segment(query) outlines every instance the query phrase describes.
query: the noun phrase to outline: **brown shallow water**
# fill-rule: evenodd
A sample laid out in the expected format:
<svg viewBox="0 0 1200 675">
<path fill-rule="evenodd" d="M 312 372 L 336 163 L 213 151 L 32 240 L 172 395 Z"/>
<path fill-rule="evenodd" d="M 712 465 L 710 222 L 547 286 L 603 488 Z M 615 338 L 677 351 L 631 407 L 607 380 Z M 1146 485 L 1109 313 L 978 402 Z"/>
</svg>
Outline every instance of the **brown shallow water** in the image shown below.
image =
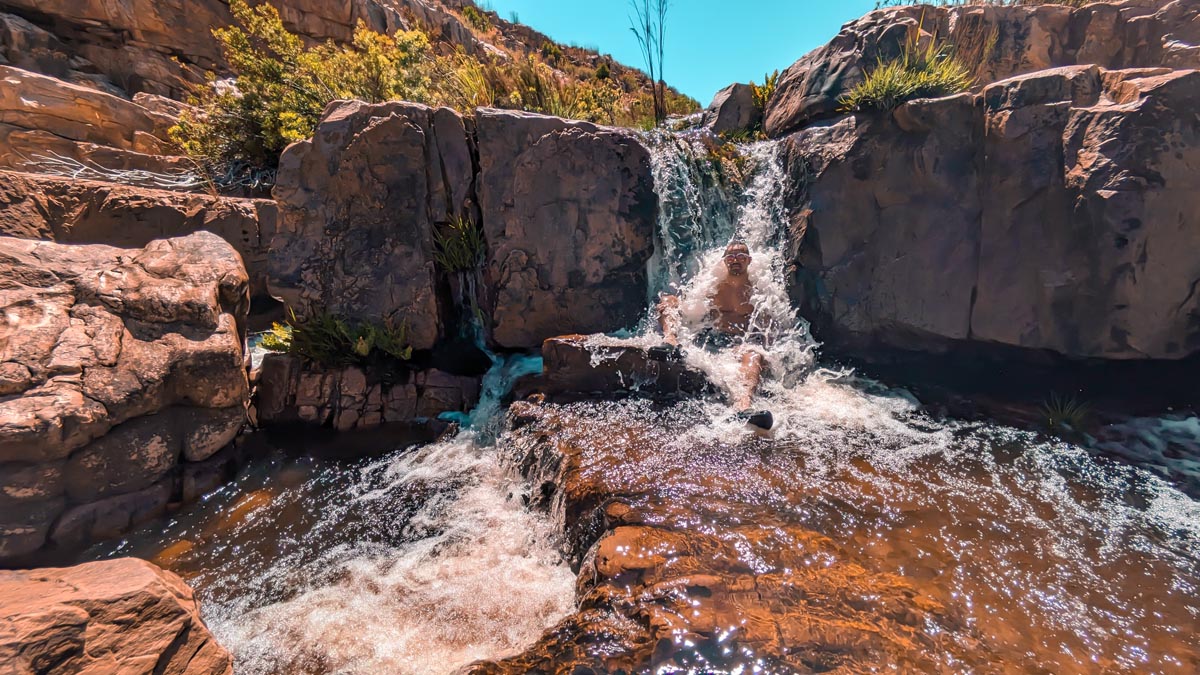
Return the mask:
<svg viewBox="0 0 1200 675">
<path fill-rule="evenodd" d="M 695 401 L 663 407 L 643 401 L 513 406 L 514 429 L 489 446 L 472 436 L 360 461 L 323 460 L 276 451 L 255 464 L 233 485 L 120 543 L 90 551 L 90 557 L 133 554 L 151 559 L 183 575 L 198 591 L 208 623 L 237 657 L 237 673 L 520 673 L 691 672 L 1200 673 L 1200 507 L 1150 473 L 1007 428 L 933 421 L 902 396 L 861 383 L 832 381 L 814 375 L 771 399 L 780 421 L 774 438 L 752 437 L 718 404 Z"/>
</svg>

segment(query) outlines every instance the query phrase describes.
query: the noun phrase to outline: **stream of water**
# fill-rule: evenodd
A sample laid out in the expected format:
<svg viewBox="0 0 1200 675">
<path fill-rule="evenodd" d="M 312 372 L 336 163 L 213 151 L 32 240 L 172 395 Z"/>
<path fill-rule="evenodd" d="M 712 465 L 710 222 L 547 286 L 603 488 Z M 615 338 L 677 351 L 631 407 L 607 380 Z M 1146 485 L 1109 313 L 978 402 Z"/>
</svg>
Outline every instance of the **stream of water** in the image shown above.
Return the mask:
<svg viewBox="0 0 1200 675">
<path fill-rule="evenodd" d="M 652 141 L 654 172 L 662 206 L 659 253 L 652 262 L 651 309 L 661 291 L 683 297 L 685 345 L 706 311 L 706 298 L 721 274 L 721 250 L 736 235 L 752 249 L 757 329 L 770 334 L 769 377 L 756 402 L 776 413 L 774 440 L 753 439 L 722 402 L 695 400 L 664 408 L 638 401 L 575 404 L 571 411 L 587 422 L 571 432 L 596 448 L 584 453 L 584 466 L 616 490 L 641 490 L 648 501 L 688 505 L 662 514 L 663 527 L 695 528 L 730 537 L 755 523 L 776 533 L 737 544 L 737 567 L 763 574 L 788 561 L 787 527 L 800 526 L 834 540 L 857 566 L 904 580 L 946 609 L 913 639 L 914 660 L 942 672 L 1200 672 L 1200 505 L 1147 470 L 1103 460 L 1081 448 L 1001 426 L 935 420 L 907 393 L 820 366 L 806 323 L 791 308 L 783 282 L 784 174 L 776 146 L 746 146 L 736 182 L 700 139 L 662 136 Z M 521 651 L 573 610 L 575 578 L 558 554 L 553 522 L 523 507 L 524 486 L 504 461 L 507 438 L 496 426 L 507 385 L 537 361 L 499 361 L 486 382 L 484 401 L 456 439 L 356 462 L 327 461 L 281 452 L 256 462 L 232 485 L 115 545 L 97 548 L 91 556 L 140 554 L 182 574 L 196 588 L 211 629 L 235 655 L 238 673 L 447 673 L 478 659 L 495 659 Z M 736 378 L 736 356 L 689 348 L 684 358 L 720 384 Z M 647 450 L 613 457 L 609 440 L 620 429 L 637 427 Z M 704 672 L 752 672 L 755 657 L 734 655 Z M 657 343 L 649 318 L 629 343 Z M 1192 428 L 1187 421 L 1169 427 L 1178 435 Z"/>
</svg>

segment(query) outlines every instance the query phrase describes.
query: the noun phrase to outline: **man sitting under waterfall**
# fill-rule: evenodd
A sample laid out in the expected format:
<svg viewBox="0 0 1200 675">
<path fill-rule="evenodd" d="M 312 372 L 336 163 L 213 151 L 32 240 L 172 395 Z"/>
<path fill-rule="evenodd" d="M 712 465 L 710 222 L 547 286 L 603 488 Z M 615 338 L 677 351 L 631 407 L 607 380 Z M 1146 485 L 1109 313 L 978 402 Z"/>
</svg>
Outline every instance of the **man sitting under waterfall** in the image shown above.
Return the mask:
<svg viewBox="0 0 1200 675">
<path fill-rule="evenodd" d="M 729 393 L 739 417 L 752 426 L 764 430 L 770 430 L 774 421 L 771 412 L 764 410 L 756 411 L 752 409 L 753 397 L 760 383 L 764 371 L 766 338 L 762 331 L 752 330 L 755 310 L 752 298 L 754 287 L 748 271 L 752 259 L 749 248 L 745 242 L 736 239 L 727 246 L 723 256 L 725 273 L 707 299 L 709 310 L 705 318 L 705 326 L 696 337 L 695 343 L 708 349 L 718 350 L 733 349 L 739 358 L 738 380 Z M 666 345 L 661 351 L 679 354 L 679 336 L 682 323 L 681 300 L 677 295 L 665 295 L 659 303 L 658 314 Z"/>
</svg>

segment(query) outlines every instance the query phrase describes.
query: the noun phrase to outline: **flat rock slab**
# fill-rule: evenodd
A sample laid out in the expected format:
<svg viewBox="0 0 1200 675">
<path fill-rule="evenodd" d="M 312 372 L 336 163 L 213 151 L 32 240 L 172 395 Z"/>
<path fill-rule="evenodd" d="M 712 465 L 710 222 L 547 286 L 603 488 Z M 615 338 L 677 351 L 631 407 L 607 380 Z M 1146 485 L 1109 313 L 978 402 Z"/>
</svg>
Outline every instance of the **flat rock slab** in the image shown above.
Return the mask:
<svg viewBox="0 0 1200 675">
<path fill-rule="evenodd" d="M 0 673 L 171 673 L 179 675 L 231 675 L 233 658 L 215 640 L 202 621 L 191 589 L 178 577 L 141 560 L 126 558 L 61 568 L 0 572 Z"/>
</svg>

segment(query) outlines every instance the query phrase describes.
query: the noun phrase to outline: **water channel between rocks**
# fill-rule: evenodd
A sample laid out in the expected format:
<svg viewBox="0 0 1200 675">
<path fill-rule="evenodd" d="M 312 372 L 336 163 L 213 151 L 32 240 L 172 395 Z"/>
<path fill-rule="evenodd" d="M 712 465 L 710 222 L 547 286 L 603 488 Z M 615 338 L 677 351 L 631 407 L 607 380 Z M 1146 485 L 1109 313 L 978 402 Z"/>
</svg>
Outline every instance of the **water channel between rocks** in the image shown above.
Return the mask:
<svg viewBox="0 0 1200 675">
<path fill-rule="evenodd" d="M 611 588 L 592 614 L 576 617 L 576 576 L 560 543 L 562 522 L 524 505 L 530 490 L 513 466 L 529 433 L 501 431 L 499 399 L 488 396 L 459 437 L 416 449 L 384 448 L 378 458 L 351 462 L 303 456 L 291 447 L 255 461 L 233 485 L 88 556 L 141 555 L 181 574 L 197 590 L 210 628 L 235 657 L 237 673 L 443 673 L 479 660 L 513 659 L 504 666 L 513 672 L 559 658 L 605 658 L 614 671 L 640 648 L 621 637 L 668 625 L 674 644 L 648 646 L 646 653 L 665 672 L 786 672 L 887 670 L 953 672 L 1200 672 L 1200 505 L 1149 471 L 1106 460 L 1078 447 L 997 425 L 934 420 L 906 393 L 822 367 L 804 322 L 791 308 L 783 282 L 783 171 L 774 145 L 748 146 L 742 160 L 720 159 L 695 139 L 665 137 L 654 140 L 653 164 L 661 208 L 658 254 L 651 262 L 653 296 L 667 289 L 682 295 L 685 315 L 701 315 L 725 244 L 735 234 L 752 248 L 758 327 L 771 335 L 770 378 L 760 397 L 779 419 L 773 439 L 751 437 L 723 403 L 698 399 L 664 407 L 640 400 L 544 406 L 535 428 L 567 459 L 578 491 L 616 500 L 636 517 L 617 517 L 581 590 Z M 686 360 L 720 384 L 735 374 L 735 357 L 689 348 Z M 489 375 L 494 393 L 539 363 L 519 358 L 503 362 Z M 645 324 L 623 340 L 635 345 L 658 342 Z M 745 172 L 744 189 L 729 188 L 728 173 Z M 616 618 L 599 630 L 601 605 Z M 618 572 L 601 580 L 608 563 Z"/>
</svg>

